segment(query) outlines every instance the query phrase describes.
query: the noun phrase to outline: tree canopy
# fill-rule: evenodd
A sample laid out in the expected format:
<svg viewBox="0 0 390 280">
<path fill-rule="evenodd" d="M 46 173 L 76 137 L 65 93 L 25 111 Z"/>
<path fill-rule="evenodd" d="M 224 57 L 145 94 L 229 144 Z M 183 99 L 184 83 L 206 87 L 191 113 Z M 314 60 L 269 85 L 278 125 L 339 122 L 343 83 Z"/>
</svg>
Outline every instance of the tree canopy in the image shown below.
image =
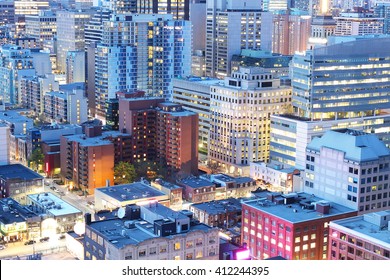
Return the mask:
<svg viewBox="0 0 390 280">
<path fill-rule="evenodd" d="M 119 184 L 125 184 L 134 182 L 137 176 L 135 169 L 133 165 L 127 162 L 121 162 L 118 163 L 118 164 L 114 166 L 114 184 L 118 185 Z"/>
<path fill-rule="evenodd" d="M 38 170 L 41 165 L 42 167 L 44 160 L 44 155 L 42 150 L 41 147 L 38 147 L 33 150 L 29 159 L 30 166 L 35 170 Z"/>
</svg>

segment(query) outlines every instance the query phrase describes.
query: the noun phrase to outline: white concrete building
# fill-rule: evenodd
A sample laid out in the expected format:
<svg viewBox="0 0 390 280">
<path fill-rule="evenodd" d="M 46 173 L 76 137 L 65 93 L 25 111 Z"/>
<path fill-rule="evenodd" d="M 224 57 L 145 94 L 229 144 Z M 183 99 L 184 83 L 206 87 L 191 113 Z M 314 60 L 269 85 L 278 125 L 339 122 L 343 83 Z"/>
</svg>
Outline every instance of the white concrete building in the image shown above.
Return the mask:
<svg viewBox="0 0 390 280">
<path fill-rule="evenodd" d="M 277 113 L 284 112 L 288 112 L 291 102 L 291 86 L 280 86 L 280 79 L 275 79 L 270 72 L 266 72 L 263 68 L 240 68 L 238 72 L 233 72 L 231 77 L 225 78 L 224 85 L 211 86 L 210 111 L 210 128 L 208 154 L 209 160 L 219 163 L 223 168 L 222 172 L 241 175 L 245 176 L 249 174 L 249 164 L 253 161 L 268 161 L 269 158 L 270 116 Z"/>
<path fill-rule="evenodd" d="M 333 131 L 327 131 L 322 137 L 313 139 L 307 147 L 306 152 L 306 162 L 304 180 L 304 192 L 309 193 L 346 206 L 353 209 L 358 210 L 360 214 L 382 210 L 390 209 L 390 197 L 388 196 L 390 179 L 390 150 L 378 138 L 375 134 L 368 134 L 359 131 L 347 129 Z"/>
</svg>

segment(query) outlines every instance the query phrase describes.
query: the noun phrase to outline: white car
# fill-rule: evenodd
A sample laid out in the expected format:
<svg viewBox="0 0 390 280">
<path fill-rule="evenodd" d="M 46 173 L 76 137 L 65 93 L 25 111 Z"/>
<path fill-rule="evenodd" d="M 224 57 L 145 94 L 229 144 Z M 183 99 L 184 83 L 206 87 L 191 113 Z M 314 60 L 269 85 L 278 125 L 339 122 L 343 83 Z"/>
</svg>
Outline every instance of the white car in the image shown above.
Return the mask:
<svg viewBox="0 0 390 280">
<path fill-rule="evenodd" d="M 0 250 L 6 249 L 4 248 L 6 247 L 2 244 L 0 244 Z"/>
</svg>

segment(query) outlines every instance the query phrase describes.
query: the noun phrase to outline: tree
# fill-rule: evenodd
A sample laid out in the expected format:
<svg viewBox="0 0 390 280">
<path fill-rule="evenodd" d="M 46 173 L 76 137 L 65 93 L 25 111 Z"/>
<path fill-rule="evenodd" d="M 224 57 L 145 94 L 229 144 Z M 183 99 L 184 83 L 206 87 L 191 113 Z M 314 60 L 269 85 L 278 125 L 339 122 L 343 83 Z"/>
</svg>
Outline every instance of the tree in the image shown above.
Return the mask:
<svg viewBox="0 0 390 280">
<path fill-rule="evenodd" d="M 136 163 L 135 164 L 136 172 L 139 178 L 143 177 L 148 179 L 153 180 L 157 178 L 166 178 L 168 174 L 168 168 L 166 162 L 156 162 L 150 161 L 146 160 L 148 161 L 143 161 Z"/>
<path fill-rule="evenodd" d="M 217 162 L 209 160 L 207 164 L 207 168 L 210 170 L 211 174 L 215 174 L 220 172 L 220 167 Z"/>
<path fill-rule="evenodd" d="M 118 164 L 114 166 L 114 184 L 118 185 L 119 184 L 133 183 L 137 176 L 135 169 L 133 165 L 127 162 L 121 162 L 118 163 Z"/>
<path fill-rule="evenodd" d="M 36 147 L 32 152 L 29 161 L 30 165 L 34 170 L 38 171 L 39 167 L 43 165 L 44 159 L 44 155 L 41 147 Z"/>
</svg>

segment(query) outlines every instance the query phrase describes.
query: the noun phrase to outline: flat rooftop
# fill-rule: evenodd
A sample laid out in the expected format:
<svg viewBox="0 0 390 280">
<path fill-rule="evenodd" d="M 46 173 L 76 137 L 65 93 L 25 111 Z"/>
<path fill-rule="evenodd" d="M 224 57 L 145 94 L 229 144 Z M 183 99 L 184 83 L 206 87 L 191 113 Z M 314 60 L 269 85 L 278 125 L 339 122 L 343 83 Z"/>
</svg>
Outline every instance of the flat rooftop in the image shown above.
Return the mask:
<svg viewBox="0 0 390 280">
<path fill-rule="evenodd" d="M 38 205 L 39 205 L 47 210 L 46 211 L 50 213 L 54 216 L 61 216 L 73 214 L 82 214 L 82 211 L 61 199 L 55 195 L 51 193 L 45 192 L 47 193 L 33 194 L 28 195 L 28 198 L 32 201 L 33 201 Z"/>
<path fill-rule="evenodd" d="M 28 180 L 43 179 L 43 176 L 42 176 L 30 169 L 21 164 L 12 164 L 8 165 L 4 165 L 0 166 L 0 177 L 6 179 L 13 179 Z"/>
<path fill-rule="evenodd" d="M 199 188 L 212 186 L 215 185 L 211 182 L 207 180 L 200 178 L 192 176 L 191 177 L 185 178 L 178 182 L 184 185 L 188 186 L 192 188 Z"/>
<path fill-rule="evenodd" d="M 135 182 L 130 184 L 125 184 L 107 187 L 104 187 L 95 189 L 95 192 L 100 192 L 122 202 L 132 200 L 141 199 L 156 198 L 164 196 L 164 197 L 168 198 L 166 194 L 161 191 L 141 182 Z"/>
<path fill-rule="evenodd" d="M 241 208 L 241 203 L 238 199 L 230 198 L 229 199 L 213 201 L 209 202 L 194 204 L 193 203 L 190 207 L 196 208 L 206 212 L 211 215 L 215 215 L 225 213 L 228 211 L 232 212 L 235 211 L 240 211 L 241 213 L 242 206 Z"/>
<path fill-rule="evenodd" d="M 352 231 L 354 235 L 359 236 L 364 239 L 369 239 L 372 241 L 378 241 L 383 242 L 385 246 L 390 247 L 390 232 L 388 224 L 381 229 L 379 225 L 366 220 L 364 216 L 371 216 L 382 212 L 386 212 L 390 216 L 390 210 L 378 212 L 373 213 L 365 214 L 361 216 L 353 217 L 345 219 L 333 221 L 331 222 L 331 226 L 336 225 L 340 227 L 345 228 L 346 231 L 350 232 Z"/>
<path fill-rule="evenodd" d="M 26 113 L 26 111 L 18 110 L 7 110 L 3 111 L 0 111 L 0 121 L 8 122 L 12 123 L 33 122 L 33 119 L 27 117 L 23 115 L 20 114 L 22 113 Z"/>
<path fill-rule="evenodd" d="M 268 214 L 282 219 L 287 221 L 291 223 L 299 223 L 313 220 L 317 219 L 321 219 L 325 217 L 329 217 L 336 216 L 349 213 L 356 213 L 357 211 L 339 204 L 333 202 L 325 201 L 324 199 L 316 197 L 306 193 L 297 193 L 298 199 L 296 202 L 289 204 L 276 204 L 270 201 L 265 198 L 252 200 L 243 201 L 242 204 L 244 204 L 259 210 Z M 302 209 L 302 205 L 298 202 L 302 202 L 304 201 L 317 203 L 322 202 L 328 202 L 331 206 L 329 210 L 329 214 L 322 214 L 318 212 L 314 209 Z M 289 194 L 287 195 L 282 195 L 281 199 L 284 199 L 284 197 L 291 197 L 295 194 Z M 267 192 L 265 193 L 272 194 L 271 192 Z"/>
<path fill-rule="evenodd" d="M 161 179 L 157 179 L 156 178 L 155 183 L 160 185 L 168 189 L 172 190 L 176 189 L 180 189 L 181 187 L 171 183 L 163 180 Z"/>
<path fill-rule="evenodd" d="M 5 198 L 0 200 L 0 222 L 5 225 L 10 224 L 17 223 L 21 223 L 26 221 L 26 218 L 20 213 L 21 211 L 22 206 L 17 202 L 11 198 Z M 30 212 L 30 217 L 34 216 L 34 214 Z M 24 212 L 28 213 L 27 211 Z"/>
<path fill-rule="evenodd" d="M 68 140 L 77 142 L 81 144 L 83 146 L 96 146 L 109 145 L 113 143 L 105 138 L 109 137 L 113 137 L 113 138 L 121 136 L 130 136 L 129 134 L 125 134 L 121 132 L 117 131 L 105 131 L 101 133 L 103 134 L 102 135 L 94 137 L 88 137 L 84 134 L 80 134 L 65 136 Z"/>
</svg>

